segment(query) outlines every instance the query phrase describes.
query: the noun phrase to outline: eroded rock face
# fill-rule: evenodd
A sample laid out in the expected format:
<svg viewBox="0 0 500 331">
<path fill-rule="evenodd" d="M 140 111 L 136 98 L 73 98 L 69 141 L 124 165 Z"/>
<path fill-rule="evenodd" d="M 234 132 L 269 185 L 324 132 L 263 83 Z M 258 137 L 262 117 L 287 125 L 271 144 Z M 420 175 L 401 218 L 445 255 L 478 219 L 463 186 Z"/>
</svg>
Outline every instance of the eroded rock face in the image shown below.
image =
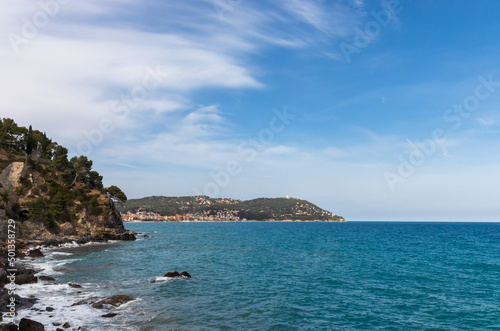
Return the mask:
<svg viewBox="0 0 500 331">
<path fill-rule="evenodd" d="M 101 214 L 90 214 L 89 208 L 83 207 L 77 199 L 73 204 L 68 204 L 66 212 L 71 215 L 70 219 L 63 223 L 57 223 L 49 230 L 42 221 L 41 216 L 28 219 L 30 213 L 29 206 L 35 201 L 35 197 L 47 199 L 49 196 L 45 189 L 53 179 L 41 172 L 40 168 L 48 167 L 35 158 L 29 162 L 13 162 L 5 168 L 0 170 L 0 192 L 6 191 L 10 192 L 8 197 L 9 203 L 1 207 L 12 217 L 16 222 L 16 238 L 32 241 L 62 240 L 66 239 L 75 240 L 86 237 L 91 237 L 106 240 L 135 240 L 134 234 L 125 230 L 121 217 L 110 196 L 101 190 L 89 187 L 82 183 L 77 183 L 72 186 L 66 185 L 68 190 L 78 193 L 86 189 L 87 196 L 96 198 Z M 8 220 L 0 220 L 0 240 L 7 240 Z M 16 194 L 16 189 L 22 187 L 22 180 L 28 181 L 32 187 L 27 192 Z M 0 147 L 0 157 L 7 157 L 5 152 Z M 13 205 L 21 206 L 20 210 L 14 212 Z M 32 252 L 31 257 L 41 257 L 44 255 L 35 255 L 37 252 Z M 31 190 L 38 193 L 31 194 Z M 59 183 L 64 187 L 65 183 Z M 36 166 L 30 163 L 38 164 Z"/>
<path fill-rule="evenodd" d="M 25 173 L 26 171 L 24 162 L 13 162 L 0 172 L 0 183 L 2 186 L 4 188 L 12 190 L 16 188 L 21 178 Z"/>
<path fill-rule="evenodd" d="M 66 236 L 73 236 L 77 234 L 75 229 L 73 225 L 69 222 L 62 223 L 59 227 L 61 231 L 62 235 Z"/>
</svg>

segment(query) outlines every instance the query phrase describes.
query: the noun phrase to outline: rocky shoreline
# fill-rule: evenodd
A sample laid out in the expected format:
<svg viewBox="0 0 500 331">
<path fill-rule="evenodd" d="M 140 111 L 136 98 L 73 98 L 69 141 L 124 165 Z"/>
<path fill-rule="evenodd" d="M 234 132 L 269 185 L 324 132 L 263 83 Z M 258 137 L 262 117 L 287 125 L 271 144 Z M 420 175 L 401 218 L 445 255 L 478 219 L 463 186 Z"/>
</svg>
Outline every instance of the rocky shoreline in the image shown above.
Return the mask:
<svg viewBox="0 0 500 331">
<path fill-rule="evenodd" d="M 28 309 L 46 312 L 51 317 L 57 317 L 50 315 L 54 308 L 48 306 L 43 310 L 32 308 L 40 300 L 34 296 L 22 297 L 16 294 L 18 286 L 41 282 L 45 285 L 56 285 L 56 279 L 38 274 L 44 270 L 37 270 L 30 267 L 29 263 L 44 256 L 42 249 L 62 247 L 66 244 L 84 245 L 90 243 L 106 243 L 117 240 L 124 241 L 132 241 L 136 239 L 136 233 L 125 231 L 119 233 L 115 232 L 103 233 L 99 236 L 74 237 L 41 241 L 30 241 L 16 240 L 14 245 L 9 241 L 0 243 L 0 263 L 1 267 L 0 272 L 0 331 L 5 330 L 46 330 L 46 327 L 56 330 L 80 330 L 80 327 L 73 326 L 66 321 L 55 321 L 50 325 L 44 325 L 40 322 L 25 318 L 21 319 L 18 325 L 13 323 L 12 310 L 17 315 L 20 311 Z M 111 318 L 118 315 L 111 310 L 135 299 L 121 294 L 108 297 L 92 297 L 78 302 L 73 305 L 89 305 L 96 309 L 104 309 L 102 317 Z M 81 289 L 81 285 L 69 283 L 61 284 L 72 288 Z M 12 262 L 15 255 L 15 264 Z M 76 292 L 81 294 L 81 290 Z"/>
</svg>

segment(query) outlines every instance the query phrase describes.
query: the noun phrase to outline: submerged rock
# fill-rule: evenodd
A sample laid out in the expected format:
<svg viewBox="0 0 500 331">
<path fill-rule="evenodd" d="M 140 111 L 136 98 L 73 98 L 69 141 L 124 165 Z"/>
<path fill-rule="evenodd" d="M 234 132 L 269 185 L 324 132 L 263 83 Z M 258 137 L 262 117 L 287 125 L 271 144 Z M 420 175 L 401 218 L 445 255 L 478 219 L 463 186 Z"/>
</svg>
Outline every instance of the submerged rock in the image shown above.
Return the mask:
<svg viewBox="0 0 500 331">
<path fill-rule="evenodd" d="M 119 314 L 113 313 L 107 313 L 109 314 L 101 315 L 101 317 L 107 318 L 111 318 L 116 316 Z"/>
<path fill-rule="evenodd" d="M 179 274 L 182 276 L 189 278 L 191 278 L 191 276 L 187 271 L 183 271 Z"/>
<path fill-rule="evenodd" d="M 69 286 L 73 288 L 82 288 L 82 286 L 78 284 L 68 283 Z"/>
</svg>

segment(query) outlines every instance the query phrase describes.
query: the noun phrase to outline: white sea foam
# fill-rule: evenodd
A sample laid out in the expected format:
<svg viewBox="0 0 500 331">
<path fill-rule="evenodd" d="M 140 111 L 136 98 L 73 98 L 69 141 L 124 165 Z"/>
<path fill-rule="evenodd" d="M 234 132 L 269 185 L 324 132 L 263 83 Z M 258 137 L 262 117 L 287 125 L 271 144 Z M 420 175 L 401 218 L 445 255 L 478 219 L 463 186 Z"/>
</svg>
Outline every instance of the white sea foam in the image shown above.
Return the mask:
<svg viewBox="0 0 500 331">
<path fill-rule="evenodd" d="M 155 282 L 164 282 L 182 279 L 188 279 L 188 278 L 184 276 L 176 277 L 163 277 L 159 276 L 155 278 Z"/>
<path fill-rule="evenodd" d="M 174 278 L 170 277 L 156 277 L 155 282 L 163 282 L 170 281 L 174 280 Z"/>
<path fill-rule="evenodd" d="M 67 322 L 71 325 L 71 330 L 76 330 L 78 327 L 86 325 L 90 321 L 98 319 L 105 311 L 98 311 L 88 305 L 71 306 L 75 303 L 96 294 L 94 293 L 78 293 L 78 289 L 71 288 L 68 284 L 57 284 L 51 285 L 38 283 L 34 284 L 24 285 L 19 287 L 17 293 L 21 296 L 25 296 L 33 295 L 40 299 L 32 308 L 19 311 L 18 319 L 25 318 L 29 318 L 39 322 L 45 325 L 45 330 L 55 330 L 59 327 L 52 324 L 54 322 L 63 324 Z M 53 308 L 53 311 L 46 311 L 47 306 Z"/>
<path fill-rule="evenodd" d="M 55 330 L 67 322 L 72 326 L 66 330 L 76 330 L 81 327 L 81 331 L 90 330 L 94 331 L 109 330 L 125 330 L 123 323 L 125 319 L 130 323 L 137 323 L 136 320 L 130 320 L 138 308 L 133 303 L 141 300 L 135 300 L 123 305 L 117 309 L 112 310 L 119 314 L 116 318 L 105 318 L 101 316 L 111 311 L 107 309 L 96 309 L 88 304 L 73 306 L 73 304 L 90 297 L 106 297 L 110 295 L 108 287 L 97 284 L 81 283 L 82 288 L 73 288 L 66 284 L 55 284 L 51 282 L 39 282 L 34 284 L 21 285 L 16 288 L 16 293 L 22 297 L 28 297 L 33 296 L 39 299 L 32 308 L 18 311 L 17 322 L 22 318 L 28 318 L 42 323 L 48 331 Z M 64 274 L 59 269 L 66 265 L 83 259 L 73 258 L 74 253 L 57 251 L 56 249 L 113 243 L 117 241 L 110 241 L 106 243 L 92 242 L 82 245 L 74 243 L 62 245 L 62 247 L 40 248 L 44 251 L 45 257 L 30 261 L 22 261 L 30 268 L 43 270 L 36 275 L 45 275 L 52 276 Z M 52 307 L 53 311 L 46 311 L 46 307 Z M 53 326 L 52 322 L 61 323 Z M 135 328 L 126 328 L 130 331 Z"/>
<path fill-rule="evenodd" d="M 45 330 L 51 331 L 61 327 L 62 324 L 67 322 L 72 326 L 67 330 L 76 330 L 80 327 L 84 330 L 100 330 L 121 329 L 123 319 L 130 315 L 130 311 L 136 311 L 136 303 L 142 300 L 137 299 L 122 305 L 115 309 L 95 309 L 89 304 L 85 304 L 73 306 L 73 304 L 91 297 L 106 297 L 110 295 L 103 292 L 103 287 L 88 283 L 83 283 L 81 289 L 76 289 L 71 287 L 67 284 L 48 284 L 38 283 L 19 286 L 16 293 L 23 297 L 27 297 L 32 295 L 40 299 L 32 308 L 19 311 L 16 320 L 18 323 L 21 318 L 28 318 L 39 322 L 45 325 Z M 101 316 L 110 312 L 114 312 L 120 315 L 117 319 L 111 318 L 105 318 Z M 47 306 L 54 309 L 51 311 L 46 311 Z M 52 322 L 61 323 L 57 326 L 53 325 Z"/>
<path fill-rule="evenodd" d="M 50 275 L 48 276 L 59 275 L 63 273 L 57 269 L 59 269 L 65 265 L 66 265 L 73 262 L 79 261 L 82 259 L 67 259 L 65 260 L 49 260 L 47 261 L 34 264 L 30 265 L 34 267 L 43 271 L 39 272 L 44 275 Z"/>
<path fill-rule="evenodd" d="M 44 246 L 37 246 L 34 248 L 39 248 L 43 252 L 47 252 L 52 251 L 59 250 L 62 248 L 73 248 L 85 246 L 98 245 L 105 245 L 120 242 L 119 240 L 109 240 L 105 242 L 99 242 L 93 241 L 87 242 L 83 244 L 80 244 L 75 241 L 70 242 L 61 244 L 57 246 L 52 246 L 48 247 Z M 64 252 L 60 252 L 58 253 L 63 253 L 64 255 Z"/>
</svg>

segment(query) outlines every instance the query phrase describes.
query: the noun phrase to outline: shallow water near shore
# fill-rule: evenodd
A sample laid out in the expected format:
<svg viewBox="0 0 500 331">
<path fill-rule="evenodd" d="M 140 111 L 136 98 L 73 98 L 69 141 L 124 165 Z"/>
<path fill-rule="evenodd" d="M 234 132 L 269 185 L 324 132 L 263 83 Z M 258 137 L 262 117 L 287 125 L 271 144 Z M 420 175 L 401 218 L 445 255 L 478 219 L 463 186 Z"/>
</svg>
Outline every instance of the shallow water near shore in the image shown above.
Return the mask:
<svg viewBox="0 0 500 331">
<path fill-rule="evenodd" d="M 48 325 L 53 322 L 68 322 L 74 327 L 82 326 L 82 330 L 304 330 L 383 330 L 432 330 L 500 329 L 500 223 L 343 223 L 127 223 L 127 229 L 148 234 L 151 238 L 141 238 L 134 242 L 117 242 L 45 251 L 46 257 L 34 262 L 46 269 L 41 273 L 56 278 L 59 285 L 51 285 L 47 282 L 19 287 L 19 295 L 33 294 L 41 299 L 36 309 L 54 308 L 53 312 L 26 311 L 20 313 Z M 117 308 L 117 317 L 105 318 L 100 316 L 109 312 L 85 306 L 70 306 L 76 301 L 93 296 L 110 296 L 117 294 L 125 294 L 138 299 Z M 180 271 L 187 270 L 194 278 L 152 281 L 173 269 Z M 81 289 L 68 287 L 67 282 L 83 285 Z"/>
</svg>

